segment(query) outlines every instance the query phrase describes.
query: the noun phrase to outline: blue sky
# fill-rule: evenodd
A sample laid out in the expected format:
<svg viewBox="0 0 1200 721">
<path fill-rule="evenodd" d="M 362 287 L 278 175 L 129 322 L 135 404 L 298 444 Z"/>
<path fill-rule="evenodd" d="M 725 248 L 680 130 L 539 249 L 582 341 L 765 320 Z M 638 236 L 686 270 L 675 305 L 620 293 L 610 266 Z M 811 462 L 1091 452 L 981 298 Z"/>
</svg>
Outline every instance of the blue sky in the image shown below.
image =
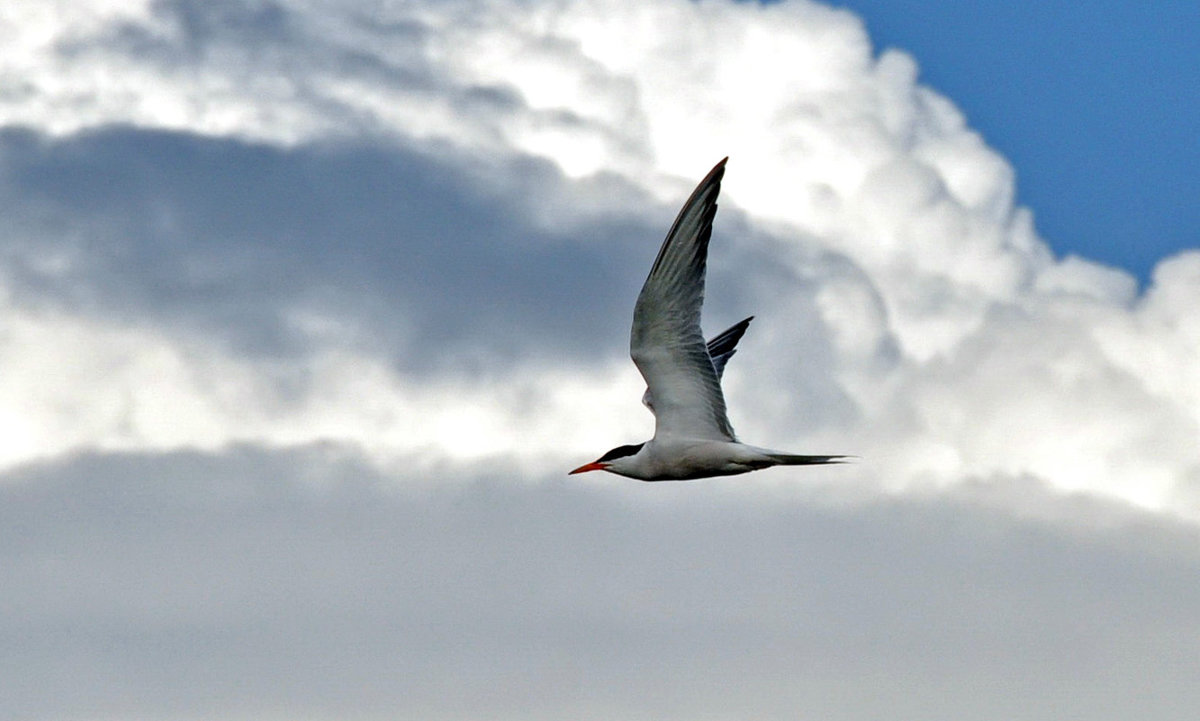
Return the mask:
<svg viewBox="0 0 1200 721">
<path fill-rule="evenodd" d="M 1019 198 L 1035 210 L 1039 231 L 1058 252 L 1080 254 L 1132 270 L 1143 283 L 1159 258 L 1200 244 L 1200 52 L 1200 5 L 1188 2 L 1136 3 L 1108 0 L 1083 4 L 1058 0 L 1013 3 L 996 0 L 928 3 L 917 0 L 840 0 L 835 4 L 859 12 L 878 48 L 897 47 L 912 53 L 920 63 L 922 80 L 954 99 L 977 130 L 1016 166 Z"/>
</svg>

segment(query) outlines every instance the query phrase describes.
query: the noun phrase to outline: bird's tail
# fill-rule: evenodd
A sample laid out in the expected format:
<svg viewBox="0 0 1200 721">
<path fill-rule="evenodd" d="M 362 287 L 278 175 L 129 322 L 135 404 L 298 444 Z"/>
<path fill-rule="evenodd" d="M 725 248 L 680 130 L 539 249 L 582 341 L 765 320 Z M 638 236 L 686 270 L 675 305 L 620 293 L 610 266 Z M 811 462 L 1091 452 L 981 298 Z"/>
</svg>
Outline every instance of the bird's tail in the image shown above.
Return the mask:
<svg viewBox="0 0 1200 721">
<path fill-rule="evenodd" d="M 844 463 L 848 462 L 854 458 L 853 456 L 839 455 L 799 455 L 769 451 L 765 454 L 770 458 L 778 465 L 814 465 Z"/>
</svg>

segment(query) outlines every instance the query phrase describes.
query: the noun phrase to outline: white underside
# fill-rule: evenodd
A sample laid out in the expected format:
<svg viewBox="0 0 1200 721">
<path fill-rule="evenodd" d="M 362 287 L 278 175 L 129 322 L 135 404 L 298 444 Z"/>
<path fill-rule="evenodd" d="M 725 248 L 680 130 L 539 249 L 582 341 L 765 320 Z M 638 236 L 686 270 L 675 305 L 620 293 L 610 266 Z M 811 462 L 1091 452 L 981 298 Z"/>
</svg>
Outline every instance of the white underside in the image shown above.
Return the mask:
<svg viewBox="0 0 1200 721">
<path fill-rule="evenodd" d="M 740 474 L 780 464 L 769 451 L 733 441 L 695 440 L 691 439 L 656 439 L 646 443 L 637 454 L 609 462 L 606 470 L 624 476 L 646 481 L 688 480 L 707 477 Z"/>
</svg>

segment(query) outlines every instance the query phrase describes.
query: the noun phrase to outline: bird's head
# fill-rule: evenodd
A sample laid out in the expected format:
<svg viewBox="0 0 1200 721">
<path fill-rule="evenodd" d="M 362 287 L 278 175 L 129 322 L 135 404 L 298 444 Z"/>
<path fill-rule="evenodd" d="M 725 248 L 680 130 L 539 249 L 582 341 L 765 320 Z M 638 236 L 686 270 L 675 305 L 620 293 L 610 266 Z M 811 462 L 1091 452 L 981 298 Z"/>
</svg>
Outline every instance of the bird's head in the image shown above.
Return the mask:
<svg viewBox="0 0 1200 721">
<path fill-rule="evenodd" d="M 621 469 L 632 457 L 638 453 L 645 444 L 640 443 L 631 445 L 623 445 L 610 450 L 595 461 L 570 471 L 568 475 L 598 470 L 604 470 L 620 474 Z"/>
</svg>

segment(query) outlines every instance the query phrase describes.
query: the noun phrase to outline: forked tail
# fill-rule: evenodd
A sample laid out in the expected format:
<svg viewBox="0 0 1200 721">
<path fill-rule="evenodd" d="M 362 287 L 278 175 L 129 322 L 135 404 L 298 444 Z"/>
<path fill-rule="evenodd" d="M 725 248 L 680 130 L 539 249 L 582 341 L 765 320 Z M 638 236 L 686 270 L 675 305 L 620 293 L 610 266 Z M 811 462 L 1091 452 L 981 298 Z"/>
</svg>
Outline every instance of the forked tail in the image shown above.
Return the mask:
<svg viewBox="0 0 1200 721">
<path fill-rule="evenodd" d="M 843 463 L 848 462 L 854 458 L 853 456 L 839 455 L 800 455 L 774 452 L 772 451 L 766 454 L 779 465 L 814 465 Z"/>
</svg>

